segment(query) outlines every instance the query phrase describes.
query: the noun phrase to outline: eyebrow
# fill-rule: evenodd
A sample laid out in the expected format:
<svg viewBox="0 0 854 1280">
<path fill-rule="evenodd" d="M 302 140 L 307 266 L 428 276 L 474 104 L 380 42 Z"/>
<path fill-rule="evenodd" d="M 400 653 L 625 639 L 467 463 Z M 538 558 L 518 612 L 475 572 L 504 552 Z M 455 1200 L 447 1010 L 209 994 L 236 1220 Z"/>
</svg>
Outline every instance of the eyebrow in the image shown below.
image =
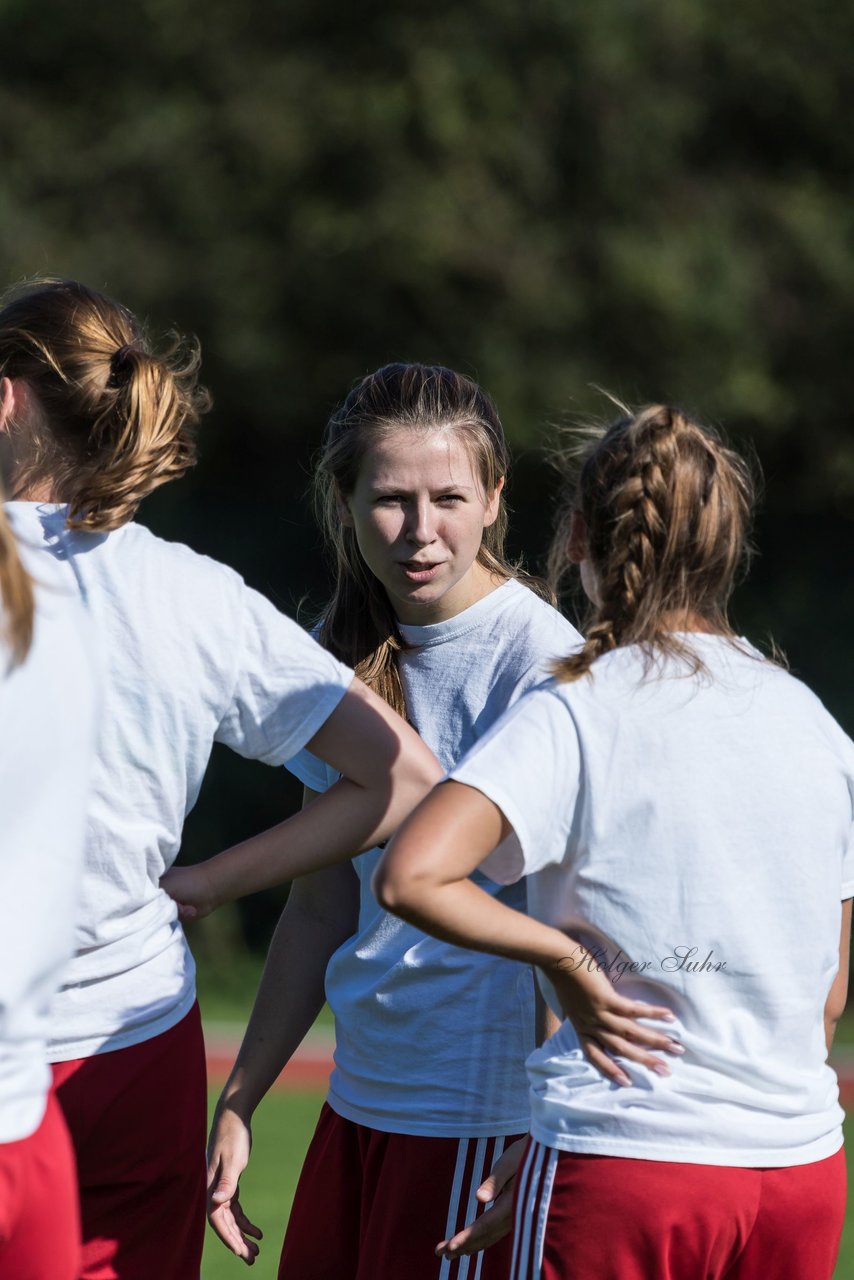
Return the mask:
<svg viewBox="0 0 854 1280">
<path fill-rule="evenodd" d="M 370 489 L 373 494 L 407 494 L 414 491 L 402 485 L 397 486 L 390 483 L 378 483 L 371 484 Z M 429 491 L 435 496 L 441 496 L 453 493 L 470 493 L 475 491 L 473 486 L 461 484 L 449 484 Z"/>
</svg>

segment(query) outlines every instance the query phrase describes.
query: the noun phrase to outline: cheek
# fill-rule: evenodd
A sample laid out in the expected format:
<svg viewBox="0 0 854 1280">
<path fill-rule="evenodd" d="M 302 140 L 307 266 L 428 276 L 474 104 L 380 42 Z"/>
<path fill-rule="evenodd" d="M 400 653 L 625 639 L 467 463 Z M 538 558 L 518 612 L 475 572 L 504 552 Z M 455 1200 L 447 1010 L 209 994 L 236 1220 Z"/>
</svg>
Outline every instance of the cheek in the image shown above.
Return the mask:
<svg viewBox="0 0 854 1280">
<path fill-rule="evenodd" d="M 447 521 L 445 529 L 447 540 L 468 551 L 474 555 L 481 543 L 483 537 L 485 512 L 481 509 L 469 508 L 456 514 L 454 518 Z"/>
<path fill-rule="evenodd" d="M 380 508 L 372 511 L 362 518 L 355 521 L 355 531 L 358 543 L 363 550 L 381 551 L 392 547 L 401 535 L 404 521 L 401 512 L 396 508 L 384 509 Z"/>
</svg>

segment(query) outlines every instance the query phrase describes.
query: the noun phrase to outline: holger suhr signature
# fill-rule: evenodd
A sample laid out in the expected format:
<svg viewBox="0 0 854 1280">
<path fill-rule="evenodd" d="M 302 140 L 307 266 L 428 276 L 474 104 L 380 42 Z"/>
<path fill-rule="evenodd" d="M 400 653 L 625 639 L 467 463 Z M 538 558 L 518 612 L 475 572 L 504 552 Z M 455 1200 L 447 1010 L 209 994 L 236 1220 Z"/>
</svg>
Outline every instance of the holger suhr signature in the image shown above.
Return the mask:
<svg viewBox="0 0 854 1280">
<path fill-rule="evenodd" d="M 674 947 L 666 956 L 651 960 L 630 960 L 620 949 L 612 959 L 604 948 L 594 949 L 579 946 L 568 957 L 570 971 L 584 967 L 591 972 L 604 972 L 615 983 L 627 974 L 638 975 L 657 971 L 670 974 L 679 972 L 695 974 L 722 972 L 726 970 L 726 961 L 717 958 L 711 948 L 703 956 L 699 947 L 686 945 Z"/>
</svg>

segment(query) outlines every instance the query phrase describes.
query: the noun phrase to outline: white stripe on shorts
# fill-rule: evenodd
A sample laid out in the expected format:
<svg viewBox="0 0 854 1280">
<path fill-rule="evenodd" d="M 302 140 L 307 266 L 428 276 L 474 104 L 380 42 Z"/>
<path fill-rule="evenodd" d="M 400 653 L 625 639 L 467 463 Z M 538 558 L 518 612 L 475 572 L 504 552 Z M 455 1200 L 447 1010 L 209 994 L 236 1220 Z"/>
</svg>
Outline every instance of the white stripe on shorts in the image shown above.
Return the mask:
<svg viewBox="0 0 854 1280">
<path fill-rule="evenodd" d="M 455 1234 L 464 1174 L 468 1151 L 469 1139 L 459 1139 L 457 1158 L 449 1203 L 448 1217 L 446 1225 L 445 1238 L 448 1239 Z M 439 1280 L 450 1280 L 450 1270 L 454 1260 L 442 1258 L 439 1273 Z"/>
<path fill-rule="evenodd" d="M 535 1159 L 537 1144 L 531 1141 L 525 1155 L 519 1175 L 519 1182 L 517 1194 L 514 1227 L 514 1236 L 511 1269 L 511 1280 L 517 1280 L 517 1276 L 521 1274 L 518 1270 L 518 1266 L 520 1259 L 520 1248 L 523 1232 L 523 1225 L 530 1184 L 532 1167 Z"/>
<path fill-rule="evenodd" d="M 539 1280 L 542 1268 L 545 1235 L 553 1187 L 558 1161 L 558 1151 L 550 1148 L 546 1170 L 539 1199 L 539 1207 L 537 1213 L 537 1222 L 532 1263 L 531 1280 Z"/>
<path fill-rule="evenodd" d="M 517 1198 L 516 1220 L 514 1226 L 514 1248 L 510 1280 L 540 1280 L 547 1223 L 559 1152 L 532 1141 L 525 1164 Z"/>
<path fill-rule="evenodd" d="M 495 1139 L 495 1144 L 490 1169 L 495 1165 L 503 1153 L 505 1144 L 505 1137 L 502 1135 Z M 474 1280 L 480 1280 L 481 1272 L 485 1251 L 481 1250 L 476 1256 L 476 1267 L 474 1276 Z M 485 1206 L 485 1210 L 490 1207 L 492 1202 Z"/>
<path fill-rule="evenodd" d="M 476 1198 L 476 1192 L 483 1179 L 483 1171 L 488 1139 L 480 1138 L 477 1142 L 464 1222 L 467 1224 L 473 1220 L 479 1204 Z M 457 1280 L 467 1280 L 472 1255 L 465 1255 L 460 1258 Z"/>
<path fill-rule="evenodd" d="M 522 1227 L 522 1232 L 519 1255 L 519 1280 L 528 1280 L 530 1274 L 532 1234 L 538 1207 L 541 1187 L 543 1166 L 546 1156 L 546 1149 L 537 1142 L 535 1156 L 532 1168 Z"/>
</svg>

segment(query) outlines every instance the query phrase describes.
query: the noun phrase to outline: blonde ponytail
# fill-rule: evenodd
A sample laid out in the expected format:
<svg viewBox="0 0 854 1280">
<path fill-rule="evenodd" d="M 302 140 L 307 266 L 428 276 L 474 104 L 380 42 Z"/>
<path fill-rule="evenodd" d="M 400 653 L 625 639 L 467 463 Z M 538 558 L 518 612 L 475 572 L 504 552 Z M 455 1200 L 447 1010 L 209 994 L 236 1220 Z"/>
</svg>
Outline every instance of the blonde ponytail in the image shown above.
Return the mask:
<svg viewBox="0 0 854 1280">
<path fill-rule="evenodd" d="M 164 354 L 156 354 L 128 309 L 75 281 L 42 279 L 9 292 L 0 310 L 0 376 L 23 379 L 32 395 L 32 411 L 24 427 L 29 437 L 15 481 L 19 493 L 48 477 L 57 496 L 69 504 L 68 525 L 93 532 L 114 530 L 131 519 L 143 498 L 159 486 L 180 475 L 196 461 L 194 430 L 211 401 L 206 391 L 197 384 L 200 361 L 198 343 L 173 336 Z"/>
</svg>

